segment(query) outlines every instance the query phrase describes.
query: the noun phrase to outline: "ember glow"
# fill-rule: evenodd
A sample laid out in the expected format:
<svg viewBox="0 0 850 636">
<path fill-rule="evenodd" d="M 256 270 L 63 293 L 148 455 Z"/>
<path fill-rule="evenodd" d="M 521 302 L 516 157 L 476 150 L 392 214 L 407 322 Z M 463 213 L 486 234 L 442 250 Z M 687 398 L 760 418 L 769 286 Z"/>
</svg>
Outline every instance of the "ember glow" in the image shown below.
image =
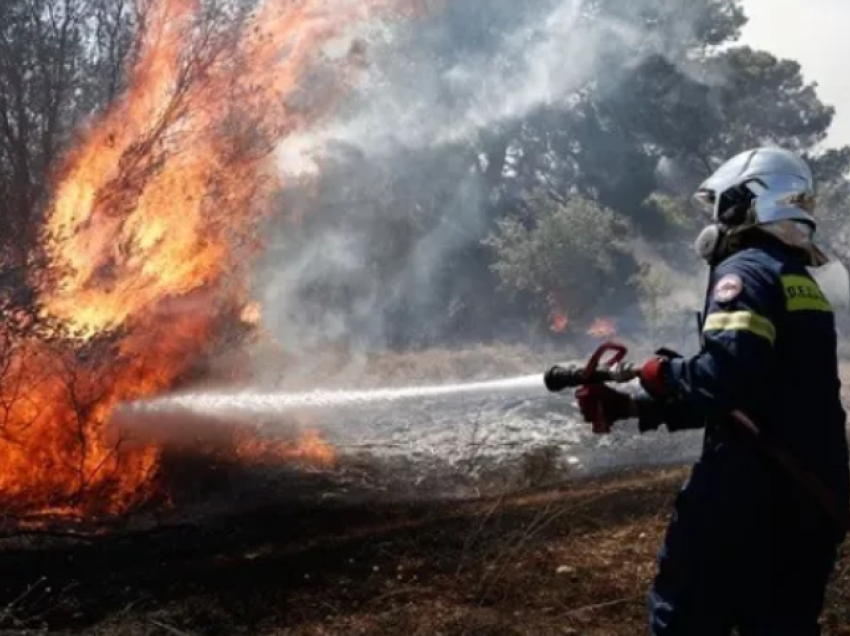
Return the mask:
<svg viewBox="0 0 850 636">
<path fill-rule="evenodd" d="M 274 171 L 270 155 L 287 135 L 317 124 L 341 99 L 363 65 L 363 44 L 351 45 L 349 55 L 328 64 L 321 50 L 358 22 L 404 16 L 396 0 L 361 0 L 328 4 L 319 0 L 266 0 L 251 16 L 210 16 L 198 0 L 148 0 L 139 4 L 148 12 L 137 39 L 126 92 L 82 132 L 60 168 L 44 233 L 50 273 L 38 285 L 44 315 L 73 333 L 73 337 L 20 336 L 0 338 L 6 343 L 2 393 L 3 435 L 0 441 L 0 492 L 7 511 L 87 515 L 120 513 L 147 499 L 154 491 L 161 449 L 153 444 L 117 444 L 109 425 L 111 414 L 120 403 L 160 394 L 195 374 L 225 333 L 248 328 L 259 319 L 259 309 L 248 296 L 246 265 L 260 248 L 257 225 L 273 211 L 273 195 L 284 185 Z M 333 460 L 333 450 L 311 433 L 295 444 L 272 444 L 249 439 L 240 441 L 237 454 L 247 461 L 259 457 L 314 459 L 321 464 Z"/>
</svg>

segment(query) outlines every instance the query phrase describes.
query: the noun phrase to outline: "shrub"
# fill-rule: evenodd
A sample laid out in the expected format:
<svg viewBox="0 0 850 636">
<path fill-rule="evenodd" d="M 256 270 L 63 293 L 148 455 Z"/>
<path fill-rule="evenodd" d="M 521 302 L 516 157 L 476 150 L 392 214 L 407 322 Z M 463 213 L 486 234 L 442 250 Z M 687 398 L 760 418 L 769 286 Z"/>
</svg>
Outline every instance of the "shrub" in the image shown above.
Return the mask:
<svg viewBox="0 0 850 636">
<path fill-rule="evenodd" d="M 515 297 L 521 295 L 531 296 L 534 303 L 542 307 L 554 297 L 561 311 L 568 311 L 571 317 L 579 311 L 591 312 L 599 303 L 612 296 L 619 289 L 620 258 L 627 253 L 625 241 L 628 226 L 610 210 L 589 199 L 577 196 L 565 199 L 551 193 L 537 193 L 527 198 L 527 214 L 523 217 L 511 217 L 498 221 L 496 230 L 485 241 L 495 252 L 496 257 L 492 269 L 497 273 L 503 290 Z"/>
</svg>

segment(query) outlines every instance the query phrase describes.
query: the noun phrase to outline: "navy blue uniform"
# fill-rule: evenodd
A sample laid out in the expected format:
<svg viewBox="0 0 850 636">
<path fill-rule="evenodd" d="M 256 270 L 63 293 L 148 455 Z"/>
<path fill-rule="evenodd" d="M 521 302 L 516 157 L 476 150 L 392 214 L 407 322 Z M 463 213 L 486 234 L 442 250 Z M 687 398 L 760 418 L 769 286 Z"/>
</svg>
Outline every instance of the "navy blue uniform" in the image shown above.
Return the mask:
<svg viewBox="0 0 850 636">
<path fill-rule="evenodd" d="M 828 488 L 845 515 L 850 497 L 850 480 L 844 410 L 841 404 L 834 316 L 831 307 L 795 252 L 773 244 L 740 251 L 718 265 L 713 273 L 703 321 L 701 353 L 691 358 L 672 359 L 665 375 L 671 397 L 663 402 L 639 400 L 642 431 L 664 422 L 668 429 L 705 428 L 703 451 L 677 501 L 658 562 L 659 568 L 649 600 L 654 635 L 728 635 L 735 625 L 742 635 L 816 635 L 825 589 L 845 530 L 824 512 L 815 499 L 754 444 L 754 440 L 725 414 L 736 408 L 748 414 L 771 443 L 790 453 L 798 464 Z"/>
</svg>

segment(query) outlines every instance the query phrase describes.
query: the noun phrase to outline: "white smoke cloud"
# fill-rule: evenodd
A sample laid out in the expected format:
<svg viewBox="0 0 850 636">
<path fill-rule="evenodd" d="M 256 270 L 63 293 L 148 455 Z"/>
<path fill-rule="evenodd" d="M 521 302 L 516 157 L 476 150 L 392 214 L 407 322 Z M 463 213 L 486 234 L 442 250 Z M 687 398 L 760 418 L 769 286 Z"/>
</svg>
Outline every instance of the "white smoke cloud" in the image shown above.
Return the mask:
<svg viewBox="0 0 850 636">
<path fill-rule="evenodd" d="M 476 139 L 480 132 L 503 123 L 519 120 L 542 106 L 569 104 L 582 89 L 603 75 L 626 73 L 650 55 L 662 55 L 688 74 L 697 73 L 683 50 L 671 49 L 671 42 L 688 43 L 692 34 L 692 15 L 684 14 L 664 34 L 640 28 L 632 20 L 585 20 L 585 0 L 553 0 L 530 3 L 516 3 L 516 27 L 496 36 L 486 51 L 467 55 L 449 62 L 443 58 L 440 15 L 423 24 L 416 22 L 393 29 L 375 27 L 358 30 L 351 35 L 370 41 L 372 66 L 357 94 L 359 107 L 320 128 L 290 137 L 279 149 L 280 167 L 285 171 L 303 172 L 305 166 L 319 168 L 310 155 L 323 152 L 330 141 L 355 146 L 369 155 L 387 155 L 400 148 L 423 148 Z M 612 69 L 607 53 L 624 46 L 639 53 Z M 722 78 L 698 75 L 701 82 L 722 82 Z"/>
<path fill-rule="evenodd" d="M 476 30 L 474 45 L 464 41 L 464 15 L 448 12 L 410 23 L 357 25 L 348 37 L 365 42 L 370 65 L 356 91 L 336 115 L 318 127 L 291 136 L 279 147 L 277 157 L 280 170 L 287 175 L 317 174 L 323 170 L 323 155 L 331 149 L 344 147 L 353 162 L 378 162 L 396 175 L 416 180 L 404 156 L 481 139 L 481 134 L 520 120 L 547 105 L 569 105 L 586 88 L 601 80 L 612 83 L 650 55 L 664 55 L 687 73 L 691 70 L 686 51 L 695 17 L 684 12 L 663 32 L 643 30 L 632 20 L 585 20 L 583 0 L 541 0 L 533 3 L 494 0 L 475 3 L 478 21 L 499 23 L 499 28 Z M 262 272 L 260 285 L 265 325 L 283 342 L 284 348 L 299 348 L 351 332 L 364 342 L 379 342 L 386 325 L 383 310 L 387 302 L 403 298 L 423 325 L 444 319 L 444 307 L 431 307 L 432 289 L 450 255 L 482 239 L 486 230 L 478 175 L 458 172 L 468 163 L 447 161 L 439 180 L 451 194 L 439 209 L 440 217 L 400 260 L 394 280 L 379 283 L 372 276 L 369 263 L 377 247 L 367 227 L 342 235 L 336 224 L 311 232 L 308 245 L 300 245 L 293 257 L 291 241 L 286 240 L 272 266 Z M 346 281 L 357 290 L 357 301 L 345 314 L 299 312 L 299 293 L 313 284 L 336 279 Z M 439 184 L 422 175 L 419 188 L 423 194 Z M 365 202 L 353 199 L 345 203 L 353 216 Z M 379 197 L 364 183 L 360 195 Z M 335 51 L 344 51 L 351 42 L 336 42 Z M 624 60 L 618 53 L 625 49 L 637 53 Z M 704 82 L 720 82 L 722 78 L 699 78 Z"/>
</svg>

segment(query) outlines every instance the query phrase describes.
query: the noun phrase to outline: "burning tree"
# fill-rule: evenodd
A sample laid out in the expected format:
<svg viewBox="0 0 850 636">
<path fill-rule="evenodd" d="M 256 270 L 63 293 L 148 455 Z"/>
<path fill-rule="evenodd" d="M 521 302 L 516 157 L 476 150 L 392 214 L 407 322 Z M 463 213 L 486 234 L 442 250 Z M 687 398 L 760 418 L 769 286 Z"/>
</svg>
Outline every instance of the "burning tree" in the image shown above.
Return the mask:
<svg viewBox="0 0 850 636">
<path fill-rule="evenodd" d="M 10 290 L 31 289 L 26 303 L 7 301 L 12 316 L 0 335 L 0 459 L 4 467 L 0 483 L 0 497 L 14 513 L 118 513 L 148 499 L 154 490 L 161 449 L 151 444 L 129 444 L 110 427 L 111 413 L 122 402 L 156 394 L 184 381 L 230 331 L 256 310 L 249 297 L 247 264 L 260 246 L 258 227 L 274 209 L 274 195 L 282 186 L 270 154 L 286 135 L 321 120 L 355 78 L 364 50 L 355 44 L 343 64 L 323 65 L 324 44 L 350 36 L 345 31 L 359 20 L 393 8 L 391 1 L 351 2 L 330 8 L 315 0 L 262 2 L 250 11 L 245 3 L 186 0 L 139 0 L 133 7 L 134 40 L 127 57 L 125 87 L 101 114 L 88 121 L 54 171 L 55 187 L 46 208 L 44 224 L 22 280 Z M 65 9 L 45 0 L 30 7 L 62 21 L 83 20 L 109 3 L 64 3 Z M 240 452 L 267 453 L 269 448 L 245 442 Z M 310 439 L 310 446 L 325 460 L 328 448 Z M 286 454 L 292 448 L 272 448 Z"/>
</svg>

